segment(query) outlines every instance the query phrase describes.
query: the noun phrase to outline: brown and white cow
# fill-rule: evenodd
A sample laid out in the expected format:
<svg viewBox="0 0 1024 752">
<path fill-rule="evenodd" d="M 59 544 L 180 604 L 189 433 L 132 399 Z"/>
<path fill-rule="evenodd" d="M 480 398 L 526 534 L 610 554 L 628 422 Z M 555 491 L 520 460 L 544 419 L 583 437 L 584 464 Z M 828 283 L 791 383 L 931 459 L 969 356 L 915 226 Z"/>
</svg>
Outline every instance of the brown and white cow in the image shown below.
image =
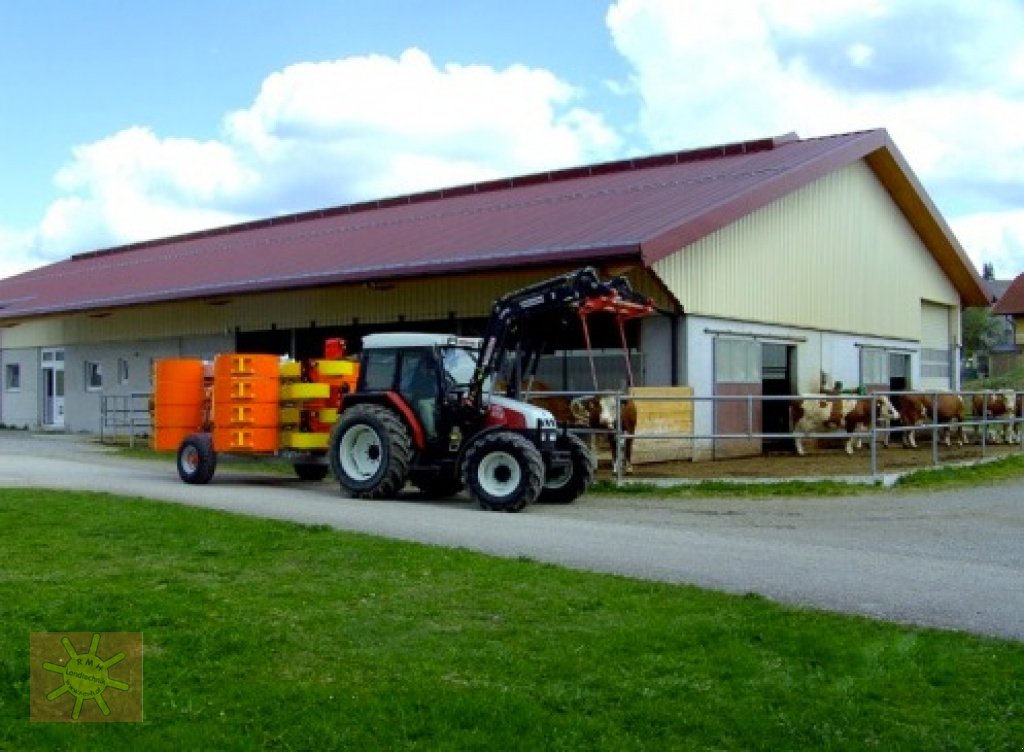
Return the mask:
<svg viewBox="0 0 1024 752">
<path fill-rule="evenodd" d="M 1007 444 L 1014 443 L 1016 439 L 1013 420 L 1017 415 L 1017 397 L 1012 389 L 999 391 L 981 393 L 972 395 L 972 412 L 975 419 L 1006 421 L 1006 423 L 989 426 L 988 431 L 989 439 L 993 441 L 1003 440 Z"/>
<path fill-rule="evenodd" d="M 577 423 L 593 429 L 609 431 L 608 440 L 613 460 L 613 471 L 618 471 L 618 455 L 616 437 L 617 423 L 621 422 L 621 431 L 628 436 L 624 441 L 623 449 L 624 473 L 632 473 L 632 454 L 633 440 L 631 435 L 635 433 L 637 421 L 637 408 L 634 400 L 619 400 L 613 395 L 578 397 L 572 401 L 571 408 Z M 621 405 L 621 413 L 618 421 L 616 415 L 616 404 Z"/>
<path fill-rule="evenodd" d="M 901 424 L 908 429 L 903 437 L 903 446 L 917 448 L 914 426 L 936 424 L 942 427 L 942 439 L 946 446 L 951 446 L 952 436 L 956 432 L 958 445 L 963 445 L 966 440 L 963 424 L 965 411 L 964 399 L 958 394 L 950 392 L 939 392 L 931 394 L 906 394 L 894 396 L 892 401 L 899 414 Z"/>
<path fill-rule="evenodd" d="M 869 429 L 873 402 L 876 420 L 883 422 L 897 419 L 898 415 L 890 400 L 884 395 L 845 398 L 826 395 L 806 395 L 790 403 L 790 416 L 796 451 L 800 456 L 805 454 L 801 439 L 801 435 L 839 431 L 844 431 L 851 434 Z M 848 455 L 853 453 L 855 440 L 859 448 L 861 439 L 851 436 L 846 440 L 845 450 Z"/>
<path fill-rule="evenodd" d="M 551 395 L 543 393 L 549 389 L 545 384 L 538 382 L 533 385 L 533 391 L 527 399 L 530 403 L 548 410 L 560 426 L 578 427 L 608 432 L 608 441 L 613 461 L 613 470 L 617 472 L 618 451 L 615 434 L 616 428 L 616 397 L 612 395 L 573 397 L 559 394 Z M 637 411 L 635 401 L 622 401 L 621 429 L 624 434 L 631 435 L 636 431 Z M 627 438 L 624 442 L 624 472 L 632 473 L 632 454 L 633 438 Z"/>
</svg>

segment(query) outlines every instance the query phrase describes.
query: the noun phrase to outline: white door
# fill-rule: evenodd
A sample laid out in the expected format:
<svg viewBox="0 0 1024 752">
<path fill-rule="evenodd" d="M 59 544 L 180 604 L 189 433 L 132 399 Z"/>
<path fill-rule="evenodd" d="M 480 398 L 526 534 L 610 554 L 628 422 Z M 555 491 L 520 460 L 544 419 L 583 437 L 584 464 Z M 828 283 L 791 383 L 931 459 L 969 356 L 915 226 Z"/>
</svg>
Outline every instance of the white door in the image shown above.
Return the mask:
<svg viewBox="0 0 1024 752">
<path fill-rule="evenodd" d="M 922 300 L 921 305 L 921 387 L 927 389 L 949 389 L 953 387 L 953 367 L 955 351 L 953 347 L 952 326 L 953 315 L 951 307 Z"/>
<path fill-rule="evenodd" d="M 60 349 L 43 349 L 42 354 L 43 398 L 43 408 L 42 425 L 49 427 L 64 427 L 65 389 L 64 351 Z"/>
</svg>

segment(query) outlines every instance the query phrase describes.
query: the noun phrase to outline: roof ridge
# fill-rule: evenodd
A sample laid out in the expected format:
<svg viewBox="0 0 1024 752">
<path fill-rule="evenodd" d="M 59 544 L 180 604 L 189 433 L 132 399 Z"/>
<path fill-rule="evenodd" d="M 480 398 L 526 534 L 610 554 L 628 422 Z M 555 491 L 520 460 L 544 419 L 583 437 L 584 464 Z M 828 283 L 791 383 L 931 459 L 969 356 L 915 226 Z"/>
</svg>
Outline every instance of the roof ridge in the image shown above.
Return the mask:
<svg viewBox="0 0 1024 752">
<path fill-rule="evenodd" d="M 801 140 L 794 131 L 778 136 L 716 145 L 564 168 L 442 188 L 282 215 L 229 225 L 73 254 L 70 261 L 86 260 L 150 248 L 156 246 L 233 234 L 250 230 L 265 228 L 399 206 L 403 206 L 467 195 L 474 195 L 508 189 L 602 175 L 635 171 L 771 150 Z"/>
</svg>

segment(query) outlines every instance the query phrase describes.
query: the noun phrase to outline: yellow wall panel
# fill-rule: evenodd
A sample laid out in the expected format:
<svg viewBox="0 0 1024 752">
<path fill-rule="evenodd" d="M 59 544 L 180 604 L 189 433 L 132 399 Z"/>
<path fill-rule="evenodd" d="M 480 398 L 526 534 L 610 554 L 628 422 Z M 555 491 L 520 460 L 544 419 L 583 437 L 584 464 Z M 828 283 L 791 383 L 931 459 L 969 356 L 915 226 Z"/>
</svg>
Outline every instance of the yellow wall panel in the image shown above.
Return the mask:
<svg viewBox="0 0 1024 752">
<path fill-rule="evenodd" d="M 921 335 L 921 299 L 926 299 L 958 308 L 958 293 L 865 162 L 859 162 L 823 178 L 739 220 L 655 264 L 653 268 L 689 313 L 736 319 L 917 340 Z"/>
</svg>

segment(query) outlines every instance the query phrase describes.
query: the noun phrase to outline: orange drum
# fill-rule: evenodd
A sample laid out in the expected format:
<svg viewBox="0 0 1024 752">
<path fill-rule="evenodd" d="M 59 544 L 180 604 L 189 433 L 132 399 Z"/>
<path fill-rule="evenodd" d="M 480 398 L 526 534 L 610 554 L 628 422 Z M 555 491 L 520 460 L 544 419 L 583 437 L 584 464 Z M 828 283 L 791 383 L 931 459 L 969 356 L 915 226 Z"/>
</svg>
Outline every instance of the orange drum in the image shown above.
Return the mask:
<svg viewBox="0 0 1024 752">
<path fill-rule="evenodd" d="M 279 358 L 273 355 L 257 354 L 222 354 L 215 357 L 214 365 L 214 375 L 217 382 L 223 381 L 233 377 L 264 378 L 270 378 L 277 379 L 279 375 Z"/>
<path fill-rule="evenodd" d="M 263 378 L 231 377 L 222 380 L 217 377 L 214 387 L 214 404 L 219 405 L 233 403 L 269 403 L 278 404 L 279 398 L 279 383 L 277 379 Z"/>
<path fill-rule="evenodd" d="M 216 427 L 213 432 L 213 441 L 215 450 L 219 452 L 273 452 L 278 449 L 279 433 L 277 428 L 228 428 Z"/>
<path fill-rule="evenodd" d="M 176 450 L 187 435 L 199 431 L 203 423 L 205 398 L 204 385 L 204 362 L 199 359 L 161 359 L 154 363 L 153 430 L 152 447 L 160 451 Z"/>
<path fill-rule="evenodd" d="M 197 428 L 156 427 L 151 438 L 151 448 L 156 451 L 177 451 L 185 438 L 189 435 L 197 432 Z"/>
<path fill-rule="evenodd" d="M 222 403 L 218 402 L 214 409 L 214 424 L 219 428 L 244 427 L 278 427 L 280 419 L 280 410 L 277 403 L 258 403 L 252 404 Z"/>
</svg>

